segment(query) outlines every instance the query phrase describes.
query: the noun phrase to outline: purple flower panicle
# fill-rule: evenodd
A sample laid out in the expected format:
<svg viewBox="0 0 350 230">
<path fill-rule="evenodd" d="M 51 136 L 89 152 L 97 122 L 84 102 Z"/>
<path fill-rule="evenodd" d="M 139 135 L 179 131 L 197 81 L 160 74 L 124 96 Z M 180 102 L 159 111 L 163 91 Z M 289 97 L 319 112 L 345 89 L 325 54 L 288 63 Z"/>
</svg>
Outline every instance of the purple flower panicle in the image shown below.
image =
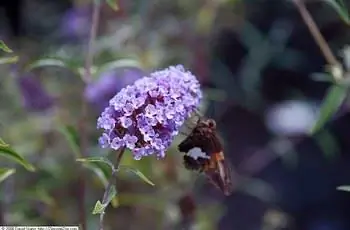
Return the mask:
<svg viewBox="0 0 350 230">
<path fill-rule="evenodd" d="M 191 72 L 187 71 L 180 65 L 176 66 L 171 66 L 163 70 L 154 72 L 148 77 L 144 77 L 125 87 L 109 101 L 109 106 L 102 113 L 97 122 L 97 127 L 105 130 L 99 140 L 100 145 L 104 148 L 108 147 L 117 150 L 121 148 L 129 148 L 133 153 L 134 159 L 138 160 L 147 155 L 155 155 L 160 158 L 165 157 L 165 152 L 170 145 L 174 138 L 178 133 L 180 127 L 191 114 L 199 105 L 202 95 L 199 82 Z"/>
</svg>

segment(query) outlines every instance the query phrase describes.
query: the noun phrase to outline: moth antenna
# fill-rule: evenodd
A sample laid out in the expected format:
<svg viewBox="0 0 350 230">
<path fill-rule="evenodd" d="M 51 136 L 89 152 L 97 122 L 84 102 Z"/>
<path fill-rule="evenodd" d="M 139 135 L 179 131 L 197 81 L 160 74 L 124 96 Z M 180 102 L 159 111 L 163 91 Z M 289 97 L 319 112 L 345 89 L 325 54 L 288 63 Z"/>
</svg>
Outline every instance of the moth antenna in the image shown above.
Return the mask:
<svg viewBox="0 0 350 230">
<path fill-rule="evenodd" d="M 194 111 L 198 116 L 203 117 L 204 115 L 197 109 L 194 110 Z"/>
<path fill-rule="evenodd" d="M 186 133 L 182 131 L 179 131 L 179 133 L 185 136 L 189 136 L 189 133 Z"/>
<path fill-rule="evenodd" d="M 202 115 L 201 112 L 197 109 L 196 109 L 193 111 L 196 117 L 198 117 L 198 121 L 201 121 L 199 120 L 203 117 L 203 113 Z"/>
<path fill-rule="evenodd" d="M 191 130 L 195 128 L 195 127 L 196 126 L 192 127 L 187 123 L 189 122 L 184 122 L 184 126 L 189 129 Z"/>
</svg>

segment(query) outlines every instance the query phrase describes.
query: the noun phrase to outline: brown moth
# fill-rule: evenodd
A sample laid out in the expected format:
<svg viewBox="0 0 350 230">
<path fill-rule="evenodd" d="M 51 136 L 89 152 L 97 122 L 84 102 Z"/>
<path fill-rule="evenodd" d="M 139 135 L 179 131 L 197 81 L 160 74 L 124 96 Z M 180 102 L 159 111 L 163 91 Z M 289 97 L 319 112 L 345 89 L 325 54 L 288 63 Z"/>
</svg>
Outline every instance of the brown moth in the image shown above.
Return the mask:
<svg viewBox="0 0 350 230">
<path fill-rule="evenodd" d="M 185 168 L 189 170 L 203 172 L 211 182 L 227 196 L 231 194 L 233 190 L 233 186 L 231 176 L 231 168 L 224 156 L 223 147 L 216 130 L 216 122 L 212 119 L 205 119 L 199 119 L 195 127 L 187 138 L 181 142 L 178 146 L 179 151 L 185 153 L 183 160 Z"/>
</svg>

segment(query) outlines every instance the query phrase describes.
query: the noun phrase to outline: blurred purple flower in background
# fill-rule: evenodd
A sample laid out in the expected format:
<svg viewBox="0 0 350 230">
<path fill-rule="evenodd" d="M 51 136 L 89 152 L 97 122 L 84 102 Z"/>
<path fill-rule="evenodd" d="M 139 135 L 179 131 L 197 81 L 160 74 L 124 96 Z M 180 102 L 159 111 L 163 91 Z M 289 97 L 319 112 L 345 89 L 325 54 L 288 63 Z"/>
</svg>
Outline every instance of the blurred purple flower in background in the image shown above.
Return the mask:
<svg viewBox="0 0 350 230">
<path fill-rule="evenodd" d="M 313 126 L 317 119 L 318 115 L 318 106 L 314 103 L 305 101 L 289 100 L 271 107 L 267 112 L 265 116 L 265 120 L 267 125 L 271 131 L 278 135 L 299 135 L 303 134 L 308 133 Z"/>
<path fill-rule="evenodd" d="M 124 88 L 109 101 L 109 105 L 102 113 L 97 122 L 97 127 L 105 130 L 99 139 L 100 145 L 104 148 L 108 147 L 117 150 L 124 147 L 130 149 L 133 153 L 134 159 L 138 160 L 145 156 L 154 154 L 160 158 L 165 156 L 165 152 L 170 145 L 174 138 L 178 133 L 180 127 L 191 114 L 199 105 L 202 95 L 199 82 L 196 77 L 179 65 L 180 66 L 172 66 L 166 69 L 152 73 L 149 77 L 144 77 L 138 80 L 132 85 Z"/>
<path fill-rule="evenodd" d="M 22 100 L 23 105 L 27 110 L 35 112 L 43 112 L 53 107 L 54 103 L 54 99 L 43 87 L 41 83 L 33 74 L 27 73 L 24 75 L 16 77 L 16 79 L 17 85 L 21 94 Z"/>
<path fill-rule="evenodd" d="M 77 39 L 79 40 L 88 37 L 91 20 L 91 11 L 90 7 L 86 6 L 82 7 L 75 7 L 67 11 L 63 16 L 61 20 L 61 26 L 60 30 L 63 36 L 72 39 Z"/>
<path fill-rule="evenodd" d="M 115 95 L 123 88 L 134 83 L 136 80 L 141 78 L 147 74 L 143 70 L 136 68 L 117 68 L 117 69 L 110 71 L 102 73 L 97 80 L 89 84 L 86 88 L 84 93 L 87 101 L 92 104 L 100 111 L 107 107 L 110 99 Z"/>
</svg>

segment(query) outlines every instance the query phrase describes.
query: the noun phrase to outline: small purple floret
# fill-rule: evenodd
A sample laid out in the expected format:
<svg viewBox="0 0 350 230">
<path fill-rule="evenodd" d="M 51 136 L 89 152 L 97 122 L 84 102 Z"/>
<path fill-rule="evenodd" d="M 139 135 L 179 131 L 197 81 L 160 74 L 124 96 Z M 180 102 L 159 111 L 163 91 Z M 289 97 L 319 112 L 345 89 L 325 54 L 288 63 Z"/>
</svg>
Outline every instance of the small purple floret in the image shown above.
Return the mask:
<svg viewBox="0 0 350 230">
<path fill-rule="evenodd" d="M 187 71 L 180 65 L 176 66 L 171 66 L 163 70 L 154 72 L 148 77 L 144 77 L 134 82 L 135 83 L 124 88 L 109 101 L 109 105 L 102 113 L 97 122 L 97 127 L 104 129 L 104 132 L 99 140 L 101 146 L 111 148 L 117 150 L 124 147 L 129 149 L 133 152 L 134 159 L 138 160 L 145 156 L 151 155 L 155 155 L 159 158 L 164 157 L 166 151 L 179 131 L 180 127 L 191 114 L 199 105 L 202 95 L 199 82 L 191 72 Z"/>
</svg>

